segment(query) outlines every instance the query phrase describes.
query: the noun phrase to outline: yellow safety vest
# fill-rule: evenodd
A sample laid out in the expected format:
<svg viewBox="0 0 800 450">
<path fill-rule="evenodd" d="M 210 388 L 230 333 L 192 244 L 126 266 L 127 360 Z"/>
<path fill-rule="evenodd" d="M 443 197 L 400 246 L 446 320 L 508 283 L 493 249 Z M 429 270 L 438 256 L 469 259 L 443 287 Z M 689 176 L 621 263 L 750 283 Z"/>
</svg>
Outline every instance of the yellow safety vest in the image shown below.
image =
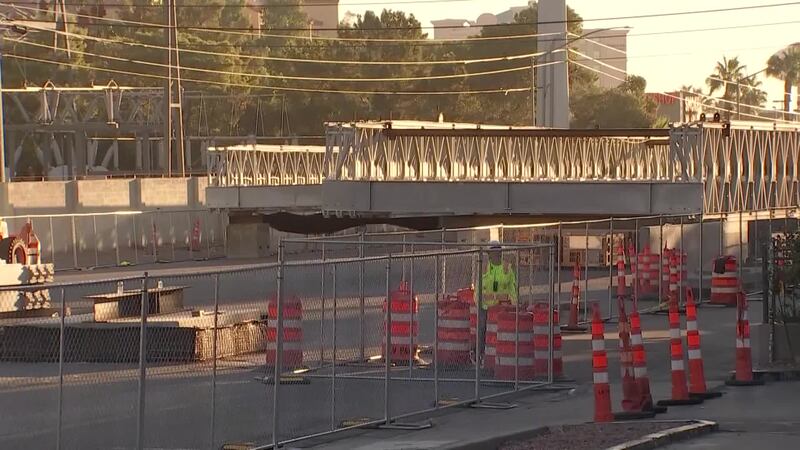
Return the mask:
<svg viewBox="0 0 800 450">
<path fill-rule="evenodd" d="M 495 294 L 500 294 L 507 295 L 513 305 L 517 303 L 517 283 L 515 271 L 510 266 L 507 271 L 503 264 L 496 264 L 489 263 L 486 271 L 482 276 L 482 289 L 483 295 L 482 308 L 486 309 L 497 304 L 498 300 Z"/>
</svg>

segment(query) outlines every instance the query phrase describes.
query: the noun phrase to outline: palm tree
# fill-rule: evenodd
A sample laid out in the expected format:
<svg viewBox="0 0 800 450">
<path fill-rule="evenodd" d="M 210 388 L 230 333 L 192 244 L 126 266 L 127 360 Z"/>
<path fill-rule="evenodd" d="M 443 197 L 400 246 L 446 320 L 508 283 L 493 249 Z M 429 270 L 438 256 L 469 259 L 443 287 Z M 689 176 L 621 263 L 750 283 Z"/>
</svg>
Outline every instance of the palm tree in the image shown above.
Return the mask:
<svg viewBox="0 0 800 450">
<path fill-rule="evenodd" d="M 755 115 L 762 115 L 763 110 L 756 108 L 752 108 L 753 106 L 758 107 L 763 107 L 767 99 L 767 95 L 766 91 L 762 90 L 762 82 L 754 79 L 751 76 L 742 81 L 740 86 L 741 90 L 741 97 L 740 99 L 742 111 L 746 114 Z"/>
<path fill-rule="evenodd" d="M 768 61 L 766 73 L 767 75 L 784 81 L 784 112 L 790 112 L 791 93 L 794 85 L 800 82 L 800 43 L 794 43 L 771 56 Z M 800 106 L 800 98 L 799 100 L 799 108 Z"/>
<path fill-rule="evenodd" d="M 722 61 L 717 62 L 716 66 L 711 75 L 707 78 L 706 82 L 709 87 L 709 95 L 713 95 L 713 93 L 722 88 L 724 92 L 722 98 L 726 100 L 732 101 L 736 99 L 737 89 L 737 81 L 741 79 L 745 76 L 745 72 L 746 66 L 741 64 L 737 57 L 730 58 L 724 57 Z"/>
</svg>

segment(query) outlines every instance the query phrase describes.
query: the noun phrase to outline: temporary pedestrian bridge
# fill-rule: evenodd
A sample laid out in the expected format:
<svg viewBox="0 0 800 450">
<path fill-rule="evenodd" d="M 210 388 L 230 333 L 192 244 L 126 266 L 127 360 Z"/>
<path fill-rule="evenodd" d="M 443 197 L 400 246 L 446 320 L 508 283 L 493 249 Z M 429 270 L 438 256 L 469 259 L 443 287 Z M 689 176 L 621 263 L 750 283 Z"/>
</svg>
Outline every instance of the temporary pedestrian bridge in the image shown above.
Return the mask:
<svg viewBox="0 0 800 450">
<path fill-rule="evenodd" d="M 280 212 L 366 219 L 465 216 L 606 216 L 736 212 L 798 205 L 799 127 L 762 122 L 694 122 L 661 129 L 558 129 L 412 121 L 370 121 L 347 123 L 326 123 L 326 147 L 300 146 L 244 145 L 209 149 L 210 184 L 206 196 L 210 207 L 251 215 Z"/>
</svg>

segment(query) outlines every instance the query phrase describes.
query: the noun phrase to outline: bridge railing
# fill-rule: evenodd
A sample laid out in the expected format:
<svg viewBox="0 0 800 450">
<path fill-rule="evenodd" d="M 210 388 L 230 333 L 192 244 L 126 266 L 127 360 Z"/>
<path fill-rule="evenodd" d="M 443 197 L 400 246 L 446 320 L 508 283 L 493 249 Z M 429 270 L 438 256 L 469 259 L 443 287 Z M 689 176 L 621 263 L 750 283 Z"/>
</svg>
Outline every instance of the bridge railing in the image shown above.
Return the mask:
<svg viewBox="0 0 800 450">
<path fill-rule="evenodd" d="M 594 130 L 561 130 L 501 127 L 483 128 L 392 128 L 390 124 L 360 123 L 356 124 L 329 124 L 326 134 L 325 178 L 332 180 L 410 181 L 575 181 L 590 180 L 629 181 L 658 180 L 682 181 L 676 168 L 680 166 L 680 160 L 669 144 L 669 129 Z"/>
<path fill-rule="evenodd" d="M 322 146 L 247 144 L 208 148 L 209 186 L 270 186 L 320 184 L 322 180 L 322 169 L 325 152 Z"/>
</svg>

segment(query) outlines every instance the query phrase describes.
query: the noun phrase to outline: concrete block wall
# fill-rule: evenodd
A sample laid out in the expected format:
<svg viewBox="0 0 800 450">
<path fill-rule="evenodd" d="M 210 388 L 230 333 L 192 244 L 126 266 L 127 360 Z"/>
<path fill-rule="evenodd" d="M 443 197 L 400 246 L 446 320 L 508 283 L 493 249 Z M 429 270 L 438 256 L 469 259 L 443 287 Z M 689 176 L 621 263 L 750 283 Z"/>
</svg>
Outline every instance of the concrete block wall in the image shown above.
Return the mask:
<svg viewBox="0 0 800 450">
<path fill-rule="evenodd" d="M 175 209 L 180 210 L 206 210 L 205 188 L 207 184 L 207 178 L 143 178 L 141 179 L 108 179 L 69 181 L 47 181 L 6 183 L 0 187 L 0 211 L 4 216 L 34 214 L 65 214 L 126 211 L 130 210 L 147 211 Z"/>
</svg>

